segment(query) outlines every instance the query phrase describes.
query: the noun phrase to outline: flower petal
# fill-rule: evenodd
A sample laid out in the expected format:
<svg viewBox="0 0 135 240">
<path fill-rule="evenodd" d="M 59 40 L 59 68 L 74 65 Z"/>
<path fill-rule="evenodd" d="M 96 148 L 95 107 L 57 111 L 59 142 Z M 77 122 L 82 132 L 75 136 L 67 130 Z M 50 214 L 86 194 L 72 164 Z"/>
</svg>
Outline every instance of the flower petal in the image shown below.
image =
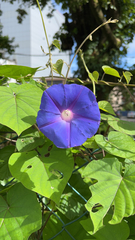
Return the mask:
<svg viewBox="0 0 135 240">
<path fill-rule="evenodd" d="M 66 84 L 64 85 L 65 97 L 65 105 L 66 109 L 70 109 L 72 104 L 75 102 L 76 102 L 80 95 L 84 87 L 84 86 L 79 85 L 75 84 L 72 84 L 68 85 L 70 84 Z"/>
<path fill-rule="evenodd" d="M 55 85 L 57 84 L 53 85 L 45 91 L 46 93 L 54 103 L 61 113 L 63 109 L 64 108 L 65 110 L 64 106 L 65 108 L 65 98 L 64 85 L 62 84 Z"/>
<path fill-rule="evenodd" d="M 61 117 L 60 114 L 56 114 L 44 111 L 45 110 L 39 110 L 37 118 L 37 121 L 39 129 L 48 125 L 52 125 L 50 124 L 61 121 Z"/>
<path fill-rule="evenodd" d="M 45 91 L 55 104 L 59 109 L 61 111 L 65 109 L 68 109 L 74 101 L 77 101 L 77 99 L 82 91 L 84 87 L 84 86 L 79 85 L 75 84 L 68 84 L 62 85 L 64 84 L 57 84 L 59 85 L 54 85 L 49 88 Z"/>
<path fill-rule="evenodd" d="M 62 121 L 51 123 L 53 124 L 44 126 L 40 129 L 44 135 L 52 141 L 53 141 L 54 144 L 59 148 L 68 148 L 70 147 L 69 142 L 70 136 L 69 138 L 70 133 L 69 129 L 70 127 L 70 123 L 66 122 L 62 120 Z"/>
<path fill-rule="evenodd" d="M 73 111 L 74 114 L 75 112 L 75 117 L 79 117 L 88 118 L 90 120 L 95 120 L 99 121 L 100 119 L 100 113 L 99 108 L 97 102 L 95 102 L 91 105 L 88 105 L 88 103 L 85 104 L 85 102 L 81 108 L 81 105 L 79 109 L 79 105 L 76 110 L 76 107 L 73 107 L 75 108 L 71 111 Z M 77 105 L 79 104 L 75 104 Z"/>
<path fill-rule="evenodd" d="M 100 121 L 96 121 L 84 118 L 76 118 L 78 119 L 74 119 L 71 123 L 71 147 L 78 146 L 82 145 L 87 139 L 87 138 L 91 138 L 97 131 L 99 127 Z"/>
<path fill-rule="evenodd" d="M 42 96 L 41 101 L 40 109 L 44 110 L 48 112 L 52 112 L 58 114 L 60 114 L 59 108 L 58 108 L 50 97 L 47 93 L 48 92 L 44 91 Z"/>
<path fill-rule="evenodd" d="M 92 91 L 85 87 L 83 87 L 82 91 L 81 91 L 77 100 L 73 102 L 69 109 L 71 109 L 73 113 L 77 114 L 75 115 L 81 116 L 87 118 L 98 120 L 100 120 L 100 113 L 97 101 L 96 102 L 96 98 Z"/>
</svg>

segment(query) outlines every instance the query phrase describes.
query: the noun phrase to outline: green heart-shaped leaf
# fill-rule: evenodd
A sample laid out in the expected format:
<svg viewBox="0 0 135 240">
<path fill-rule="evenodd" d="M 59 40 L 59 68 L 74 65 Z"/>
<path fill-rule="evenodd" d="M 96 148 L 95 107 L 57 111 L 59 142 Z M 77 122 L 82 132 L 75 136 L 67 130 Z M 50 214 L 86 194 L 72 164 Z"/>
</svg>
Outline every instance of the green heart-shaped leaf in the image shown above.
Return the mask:
<svg viewBox="0 0 135 240">
<path fill-rule="evenodd" d="M 18 84 L 10 84 L 10 86 L 8 87 L 1 86 L 0 89 L 1 96 L 0 97 L 0 123 L 14 130 L 18 135 L 26 129 L 28 128 L 36 122 L 36 119 L 37 113 L 39 109 L 41 99 L 42 91 L 37 87 L 30 84 L 16 85 Z"/>
<path fill-rule="evenodd" d="M 113 216 L 109 223 L 112 224 L 116 224 L 121 222 L 123 218 L 135 214 L 135 187 L 134 189 L 135 181 L 135 165 L 126 166 L 124 173 L 124 175 L 122 171 L 122 164 L 115 158 L 108 158 L 96 161 L 95 160 L 88 164 L 84 170 L 83 177 L 90 181 L 95 178 L 98 182 L 93 185 L 89 187 L 92 193 L 92 197 L 88 201 L 86 204 L 86 207 L 90 214 L 94 227 L 93 233 L 97 232 L 101 228 L 103 227 L 103 220 L 112 205 Z M 95 211 L 94 210 L 98 204 L 100 208 Z"/>
<path fill-rule="evenodd" d="M 119 132 L 111 131 L 108 135 L 108 139 L 103 136 L 99 134 L 96 135 L 95 138 L 96 143 L 103 149 L 109 153 L 113 155 L 118 156 L 123 158 L 127 158 L 131 160 L 135 161 L 135 141 L 129 136 L 123 133 Z"/>
<path fill-rule="evenodd" d="M 110 67 L 106 65 L 105 65 L 103 66 L 102 67 L 102 68 L 105 74 L 112 75 L 112 76 L 120 78 L 120 76 L 118 72 L 118 71 L 113 68 Z"/>
<path fill-rule="evenodd" d="M 19 183 L 10 188 L 8 192 L 5 200 L 1 195 L 0 198 L 0 239 L 3 240 L 27 240 L 30 235 L 41 227 L 42 222 L 41 209 L 36 197 L 36 194 L 32 192 L 27 189 L 20 183 Z"/>
<path fill-rule="evenodd" d="M 113 115 L 117 115 L 114 113 L 114 111 L 110 103 L 106 101 L 100 101 L 99 100 L 98 105 L 100 109 Z"/>
<path fill-rule="evenodd" d="M 21 77 L 29 77 L 27 76 L 32 77 L 30 76 L 34 75 L 38 68 L 33 68 L 25 66 L 13 65 L 1 65 L 0 68 L 0 76 L 1 76 L 17 79 L 21 79 Z"/>
<path fill-rule="evenodd" d="M 37 153 L 37 152 L 34 151 L 26 153 L 13 153 L 9 160 L 9 168 L 11 172 L 12 175 L 17 179 L 27 188 L 38 193 L 51 199 L 58 204 L 62 193 L 72 173 L 74 163 L 72 155 L 69 153 L 64 149 L 59 149 L 55 147 L 54 146 L 52 150 L 48 152 L 47 153 L 48 146 L 44 145 L 44 147 L 42 148 L 38 148 L 38 152 L 40 153 L 40 158 Z"/>
</svg>

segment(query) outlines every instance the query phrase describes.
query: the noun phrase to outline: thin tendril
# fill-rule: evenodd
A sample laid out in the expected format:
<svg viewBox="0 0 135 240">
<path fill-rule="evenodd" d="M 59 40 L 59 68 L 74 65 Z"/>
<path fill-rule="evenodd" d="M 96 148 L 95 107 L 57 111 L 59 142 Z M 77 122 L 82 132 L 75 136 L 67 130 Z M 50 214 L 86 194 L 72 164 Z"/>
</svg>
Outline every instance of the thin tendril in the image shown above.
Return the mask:
<svg viewBox="0 0 135 240">
<path fill-rule="evenodd" d="M 109 23 L 115 23 L 119 21 L 116 19 L 113 20 L 109 19 L 109 20 L 105 22 L 100 25 L 89 34 L 84 40 L 78 48 L 73 57 L 68 68 L 66 76 L 66 80 L 64 81 L 67 81 L 67 76 L 68 78 L 69 71 L 74 60 L 76 56 L 80 50 L 81 48 L 84 44 L 93 34 L 94 33 L 100 28 L 105 25 Z"/>
</svg>

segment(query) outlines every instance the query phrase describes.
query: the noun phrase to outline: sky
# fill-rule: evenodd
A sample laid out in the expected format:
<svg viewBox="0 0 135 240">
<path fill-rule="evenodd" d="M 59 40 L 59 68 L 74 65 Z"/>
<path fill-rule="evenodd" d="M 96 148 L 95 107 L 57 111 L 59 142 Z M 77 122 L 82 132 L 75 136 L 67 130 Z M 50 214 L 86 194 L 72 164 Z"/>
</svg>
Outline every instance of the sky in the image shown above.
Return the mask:
<svg viewBox="0 0 135 240">
<path fill-rule="evenodd" d="M 129 70 L 129 68 L 133 66 L 134 63 L 135 65 L 135 35 L 133 40 L 132 43 L 131 42 L 128 46 L 127 52 L 127 56 L 125 57 L 123 57 L 122 62 L 121 68 L 122 67 L 125 65 L 126 62 L 126 66 L 125 69 L 128 70 Z M 61 4 L 57 5 L 54 0 L 51 1 L 54 3 L 56 9 L 63 14 L 64 12 L 61 8 Z M 71 67 L 71 72 L 75 71 L 76 69 L 77 71 L 77 65 L 76 58 L 73 62 L 73 63 Z M 71 61 L 73 56 L 74 55 L 71 55 Z M 73 48 L 75 48 L 74 46 Z"/>
<path fill-rule="evenodd" d="M 128 45 L 128 50 L 127 57 L 125 59 L 127 62 L 127 66 L 132 67 L 133 65 L 134 63 L 135 65 L 135 35 L 133 41 L 133 42 Z"/>
</svg>

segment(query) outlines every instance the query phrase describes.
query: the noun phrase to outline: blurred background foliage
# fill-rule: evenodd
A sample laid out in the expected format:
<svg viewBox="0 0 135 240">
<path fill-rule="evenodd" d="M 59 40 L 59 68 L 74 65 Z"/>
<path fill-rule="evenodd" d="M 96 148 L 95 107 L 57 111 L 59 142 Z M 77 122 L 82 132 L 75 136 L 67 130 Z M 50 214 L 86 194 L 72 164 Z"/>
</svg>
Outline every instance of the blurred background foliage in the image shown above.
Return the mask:
<svg viewBox="0 0 135 240">
<path fill-rule="evenodd" d="M 121 76 L 121 74 L 125 67 L 122 63 L 122 59 L 126 56 L 128 44 L 132 42 L 135 32 L 135 2 L 131 0 L 73 0 L 54 0 L 53 3 L 52 8 L 48 14 L 49 18 L 53 13 L 54 8 L 55 10 L 55 4 L 59 4 L 64 11 L 65 21 L 53 38 L 61 40 L 61 50 L 70 50 L 72 54 L 72 52 L 79 47 L 82 42 L 88 35 L 92 31 L 101 24 L 110 18 L 119 20 L 118 23 L 111 24 L 107 24 L 101 28 L 93 34 L 92 40 L 88 40 L 83 46 L 82 49 L 84 56 L 85 62 L 90 72 L 98 71 L 101 80 L 103 74 L 102 67 L 104 65 L 108 65 L 117 69 Z M 26 15 L 27 11 L 23 4 L 27 4 L 28 6 L 37 5 L 36 0 L 21 0 L 19 9 L 15 10 L 18 12 L 18 22 L 21 23 Z M 78 54 L 77 59 L 77 69 L 74 73 L 74 77 L 79 77 L 79 79 L 85 80 L 89 77 L 82 63 L 80 56 Z M 98 100 L 108 99 L 108 96 L 112 88 L 106 85 L 97 86 L 97 94 Z M 6 39 L 7 43 L 6 47 L 8 52 L 12 54 L 12 51 L 14 51 L 13 40 Z M 129 70 L 133 75 L 132 79 L 132 83 L 135 83 L 135 64 Z M 50 0 L 39 0 L 42 10 Z M 112 82 L 112 77 L 105 75 L 104 80 Z M 11 4 L 18 0 L 1 0 L 10 2 Z M 118 81 L 115 77 L 113 81 Z M 0 37 L 2 37 L 2 33 L 1 31 Z"/>
</svg>

